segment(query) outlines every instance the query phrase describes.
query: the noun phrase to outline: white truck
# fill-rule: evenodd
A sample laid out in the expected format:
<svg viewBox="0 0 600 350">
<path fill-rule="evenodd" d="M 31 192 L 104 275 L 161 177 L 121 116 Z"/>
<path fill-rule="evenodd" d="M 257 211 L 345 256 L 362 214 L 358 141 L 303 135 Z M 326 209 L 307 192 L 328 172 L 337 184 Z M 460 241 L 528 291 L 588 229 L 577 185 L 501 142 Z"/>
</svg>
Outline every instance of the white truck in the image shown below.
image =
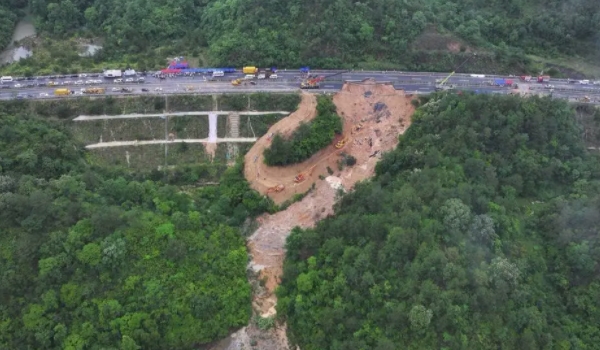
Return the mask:
<svg viewBox="0 0 600 350">
<path fill-rule="evenodd" d="M 118 78 L 122 77 L 122 73 L 121 70 L 105 70 L 103 74 L 104 78 Z"/>
</svg>

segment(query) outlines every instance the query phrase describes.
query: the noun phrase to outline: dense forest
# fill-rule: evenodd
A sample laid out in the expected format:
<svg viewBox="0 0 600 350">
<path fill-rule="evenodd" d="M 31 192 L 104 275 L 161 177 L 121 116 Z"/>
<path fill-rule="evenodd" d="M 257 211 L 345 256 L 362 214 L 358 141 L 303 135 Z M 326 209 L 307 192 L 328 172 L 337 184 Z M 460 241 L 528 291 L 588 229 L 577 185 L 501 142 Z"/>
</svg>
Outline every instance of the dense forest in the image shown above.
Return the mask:
<svg viewBox="0 0 600 350">
<path fill-rule="evenodd" d="M 164 64 L 166 55 L 202 55 L 209 64 L 240 66 L 250 64 L 265 66 L 276 65 L 290 67 L 305 65 L 325 68 L 358 67 L 390 67 L 404 69 L 448 69 L 454 67 L 468 47 L 475 47 L 481 54 L 464 68 L 483 68 L 508 67 L 524 69 L 526 62 L 523 52 L 541 55 L 597 53 L 596 34 L 600 28 L 600 8 L 596 0 L 515 0 L 511 1 L 445 0 L 367 0 L 360 2 L 345 0 L 294 1 L 264 0 L 231 1 L 227 0 L 176 1 L 156 0 L 29 0 L 29 7 L 36 19 L 38 29 L 57 38 L 65 38 L 73 36 L 98 37 L 104 39 L 104 51 L 96 60 L 124 62 L 124 54 L 135 54 L 133 61 L 143 67 L 153 67 Z M 1 0 L 17 2 L 22 6 L 23 0 Z M 11 16 L 2 19 L 9 22 Z"/>
<path fill-rule="evenodd" d="M 220 185 L 182 191 L 174 186 L 133 176 L 116 169 L 90 166 L 89 157 L 66 130 L 51 122 L 31 118 L 24 113 L 17 116 L 0 114 L 0 349 L 184 349 L 224 337 L 233 328 L 246 325 L 251 315 L 250 288 L 246 275 L 247 255 L 242 230 L 248 218 L 273 208 L 271 202 L 250 189 L 243 177 L 240 164 L 227 170 L 220 180 Z"/>
<path fill-rule="evenodd" d="M 315 153 L 329 145 L 337 134 L 341 134 L 343 126 L 341 118 L 337 114 L 336 107 L 331 97 L 322 95 L 317 97 L 316 117 L 308 123 L 301 123 L 299 126 L 287 140 L 279 133 L 274 136 L 269 148 L 265 148 L 263 153 L 265 163 L 270 166 L 282 166 L 301 162 L 309 158 Z"/>
<path fill-rule="evenodd" d="M 410 127 L 402 137 L 396 150 L 386 155 L 378 165 L 374 180 L 360 185 L 337 204 L 336 215 L 323 221 L 314 229 L 295 229 L 287 241 L 287 253 L 277 312 L 287 321 L 290 339 L 304 350 L 416 349 L 597 349 L 600 336 L 600 239 L 597 234 L 600 223 L 600 162 L 585 150 L 572 110 L 566 103 L 549 99 L 464 95 L 424 97 Z"/>
</svg>

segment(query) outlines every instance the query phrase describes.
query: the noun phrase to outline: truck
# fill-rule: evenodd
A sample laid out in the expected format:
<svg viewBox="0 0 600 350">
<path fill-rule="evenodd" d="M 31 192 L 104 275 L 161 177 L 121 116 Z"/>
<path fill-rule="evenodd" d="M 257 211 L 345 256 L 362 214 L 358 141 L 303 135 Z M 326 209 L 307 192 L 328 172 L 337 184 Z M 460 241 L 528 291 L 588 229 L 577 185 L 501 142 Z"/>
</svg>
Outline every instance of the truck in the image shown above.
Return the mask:
<svg viewBox="0 0 600 350">
<path fill-rule="evenodd" d="M 62 89 L 55 89 L 54 94 L 57 96 L 63 96 L 73 94 L 73 91 L 70 90 L 65 88 L 60 88 Z"/>
<path fill-rule="evenodd" d="M 122 73 L 121 70 L 105 70 L 103 74 L 104 78 L 118 78 L 122 77 Z"/>
<path fill-rule="evenodd" d="M 256 74 L 258 72 L 258 68 L 253 66 L 245 66 L 247 67 L 243 67 L 243 73 L 246 74 Z"/>
<path fill-rule="evenodd" d="M 537 82 L 540 83 L 549 82 L 550 80 L 550 76 L 538 76 Z"/>
<path fill-rule="evenodd" d="M 105 93 L 105 89 L 103 88 L 94 87 L 92 88 L 88 88 L 82 89 L 82 92 L 85 94 L 103 94 Z"/>
</svg>

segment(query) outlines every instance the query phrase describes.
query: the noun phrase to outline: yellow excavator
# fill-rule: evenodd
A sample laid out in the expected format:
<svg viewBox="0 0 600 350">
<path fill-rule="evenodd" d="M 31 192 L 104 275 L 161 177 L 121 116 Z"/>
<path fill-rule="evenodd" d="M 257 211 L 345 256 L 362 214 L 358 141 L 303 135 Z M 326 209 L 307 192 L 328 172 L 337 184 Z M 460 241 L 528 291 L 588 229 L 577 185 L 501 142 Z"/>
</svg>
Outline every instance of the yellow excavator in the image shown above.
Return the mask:
<svg viewBox="0 0 600 350">
<path fill-rule="evenodd" d="M 232 80 L 232 82 L 231 82 L 233 86 L 238 86 L 242 83 L 242 79 L 234 79 L 236 80 Z"/>
<path fill-rule="evenodd" d="M 453 84 L 446 85 L 446 82 L 455 74 L 457 70 L 465 64 L 467 63 L 467 62 L 472 56 L 469 56 L 469 57 L 457 67 L 444 79 L 440 81 L 441 80 L 436 80 L 436 84 L 435 89 L 436 91 L 447 90 L 453 90 L 457 87 Z M 476 57 L 476 52 L 472 55 Z"/>
</svg>

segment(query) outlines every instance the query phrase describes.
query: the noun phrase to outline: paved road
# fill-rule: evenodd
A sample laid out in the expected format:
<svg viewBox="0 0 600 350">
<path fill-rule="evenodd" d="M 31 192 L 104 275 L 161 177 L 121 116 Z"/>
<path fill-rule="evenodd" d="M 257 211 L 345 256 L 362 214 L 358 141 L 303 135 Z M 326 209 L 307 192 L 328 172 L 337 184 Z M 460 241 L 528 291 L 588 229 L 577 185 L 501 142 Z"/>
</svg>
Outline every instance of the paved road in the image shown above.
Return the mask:
<svg viewBox="0 0 600 350">
<path fill-rule="evenodd" d="M 244 77 L 241 73 L 228 74 L 211 82 L 211 77 L 201 75 L 191 76 L 176 76 L 162 80 L 147 74 L 143 83 L 116 83 L 111 79 L 105 79 L 101 77 L 70 77 L 56 78 L 41 77 L 7 83 L 0 85 L 0 100 L 23 98 L 48 99 L 57 97 L 53 95 L 56 88 L 67 88 L 79 95 L 82 88 L 93 86 L 103 86 L 106 90 L 106 95 L 149 94 L 195 93 L 209 93 L 252 92 L 256 91 L 275 92 L 297 91 L 301 79 L 299 71 L 285 71 L 279 70 L 277 79 L 255 80 L 256 85 L 234 86 L 230 83 L 232 79 Z M 564 98 L 574 101 L 588 95 L 594 101 L 600 102 L 600 85 L 587 85 L 570 82 L 565 79 L 553 79 L 549 84 L 536 82 L 528 83 L 522 82 L 516 77 L 487 76 L 466 74 L 456 74 L 448 80 L 447 84 L 455 84 L 458 89 L 477 91 L 481 93 L 508 93 L 513 89 L 493 85 L 494 78 L 511 79 L 520 86 L 519 90 L 543 95 L 552 93 L 553 97 Z M 343 81 L 358 81 L 369 78 L 390 82 L 397 88 L 413 93 L 429 93 L 435 90 L 436 80 L 445 79 L 447 73 L 400 72 L 396 71 L 351 71 L 331 78 L 321 83 L 321 91 L 340 90 Z M 311 74 L 328 75 L 335 73 L 335 71 L 312 71 Z M 132 88 L 132 93 L 119 92 L 124 87 Z M 58 86 L 47 86 L 50 81 L 57 82 Z M 16 87 L 18 83 L 21 87 Z"/>
</svg>

